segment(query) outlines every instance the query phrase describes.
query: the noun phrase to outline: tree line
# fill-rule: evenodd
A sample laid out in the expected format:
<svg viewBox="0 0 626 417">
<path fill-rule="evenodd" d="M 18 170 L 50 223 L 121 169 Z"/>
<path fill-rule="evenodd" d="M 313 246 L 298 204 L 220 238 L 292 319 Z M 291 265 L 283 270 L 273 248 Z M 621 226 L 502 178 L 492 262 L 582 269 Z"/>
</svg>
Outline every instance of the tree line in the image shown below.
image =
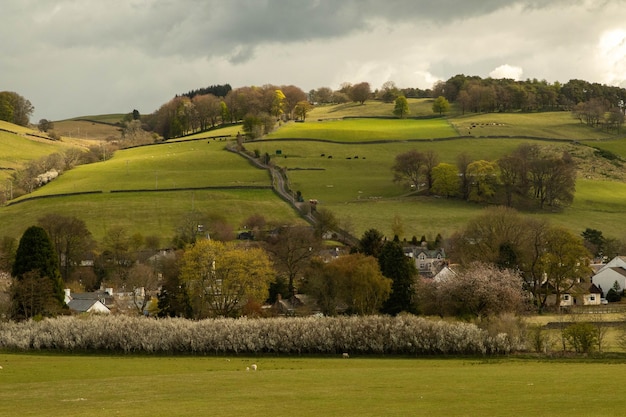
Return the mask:
<svg viewBox="0 0 626 417">
<path fill-rule="evenodd" d="M 411 150 L 397 155 L 392 169 L 395 181 L 408 184 L 412 190 L 422 193 L 439 195 L 449 198 L 458 198 L 473 202 L 497 204 L 520 208 L 538 207 L 542 209 L 546 206 L 557 207 L 567 206 L 573 201 L 575 189 L 576 168 L 572 157 L 566 152 L 561 152 L 534 144 L 521 144 L 517 149 L 495 161 L 474 160 L 465 152 L 456 156 L 456 164 L 439 162 L 439 157 L 436 152 Z"/>
</svg>

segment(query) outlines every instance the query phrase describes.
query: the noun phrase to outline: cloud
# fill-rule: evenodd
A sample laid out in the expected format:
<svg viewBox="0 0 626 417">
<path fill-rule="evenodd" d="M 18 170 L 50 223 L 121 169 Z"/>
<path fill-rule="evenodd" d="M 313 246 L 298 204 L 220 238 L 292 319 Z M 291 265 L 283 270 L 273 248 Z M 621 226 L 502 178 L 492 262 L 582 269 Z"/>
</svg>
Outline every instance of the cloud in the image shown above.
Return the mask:
<svg viewBox="0 0 626 417">
<path fill-rule="evenodd" d="M 626 0 L 317 0 L 46 0 L 3 0 L 0 38 L 12 41 L 0 43 L 1 90 L 14 90 L 30 100 L 36 108 L 35 118 L 60 119 L 88 113 L 123 112 L 136 108 L 143 113 L 152 112 L 176 94 L 212 84 L 229 83 L 233 86 L 293 83 L 305 90 L 326 86 L 336 89 L 343 82 L 369 82 L 375 89 L 390 80 L 400 87 L 430 88 L 434 82 L 460 74 L 499 77 L 526 77 L 566 82 L 572 78 L 613 84 L 626 83 L 623 43 L 619 30 L 625 31 Z"/>
<path fill-rule="evenodd" d="M 499 79 L 504 78 L 516 80 L 520 80 L 523 73 L 523 69 L 521 67 L 508 65 L 509 64 L 505 64 L 499 66 L 489 73 L 489 77 Z"/>
</svg>

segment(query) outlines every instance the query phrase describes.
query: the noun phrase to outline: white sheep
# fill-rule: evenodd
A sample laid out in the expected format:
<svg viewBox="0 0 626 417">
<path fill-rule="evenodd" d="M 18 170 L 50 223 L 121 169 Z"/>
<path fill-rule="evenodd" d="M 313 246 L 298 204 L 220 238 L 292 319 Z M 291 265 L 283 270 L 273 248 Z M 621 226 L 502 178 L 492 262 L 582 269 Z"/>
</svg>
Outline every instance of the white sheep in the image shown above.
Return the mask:
<svg viewBox="0 0 626 417">
<path fill-rule="evenodd" d="M 349 358 L 349 354 L 346 352 L 345 352 L 342 354 L 342 358 L 346 359 Z"/>
<path fill-rule="evenodd" d="M 252 370 L 255 371 L 257 370 L 257 366 L 256 364 L 252 364 L 251 367 Z"/>
</svg>

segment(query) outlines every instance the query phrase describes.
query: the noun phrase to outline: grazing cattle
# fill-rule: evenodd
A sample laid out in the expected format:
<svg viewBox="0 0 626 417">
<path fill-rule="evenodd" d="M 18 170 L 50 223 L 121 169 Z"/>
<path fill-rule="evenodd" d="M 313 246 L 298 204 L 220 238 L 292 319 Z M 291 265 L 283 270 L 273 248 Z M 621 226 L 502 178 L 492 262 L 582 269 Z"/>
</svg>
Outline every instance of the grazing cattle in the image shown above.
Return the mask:
<svg viewBox="0 0 626 417">
<path fill-rule="evenodd" d="M 330 156 L 329 154 L 328 159 L 332 159 L 333 158 L 331 154 Z"/>
</svg>

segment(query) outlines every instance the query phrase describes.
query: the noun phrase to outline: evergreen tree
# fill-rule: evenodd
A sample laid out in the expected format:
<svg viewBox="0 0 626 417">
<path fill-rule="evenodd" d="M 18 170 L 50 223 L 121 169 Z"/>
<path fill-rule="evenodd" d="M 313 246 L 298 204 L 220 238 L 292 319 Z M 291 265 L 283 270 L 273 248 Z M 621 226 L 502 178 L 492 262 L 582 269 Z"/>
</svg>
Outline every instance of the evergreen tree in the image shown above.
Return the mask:
<svg viewBox="0 0 626 417">
<path fill-rule="evenodd" d="M 415 303 L 415 285 L 416 269 L 413 260 L 405 255 L 402 247 L 400 243 L 395 241 L 391 241 L 385 243 L 382 247 L 378 260 L 381 271 L 385 277 L 392 279 L 392 290 L 391 294 L 385 303 L 382 311 L 387 314 L 396 315 L 402 312 L 416 313 L 417 309 Z"/>
<path fill-rule="evenodd" d="M 19 319 L 28 318 L 39 315 L 56 315 L 64 305 L 64 283 L 60 273 L 57 257 L 50 239 L 45 230 L 38 226 L 31 226 L 25 231 L 20 240 L 17 250 L 12 270 L 12 275 L 16 281 L 13 287 L 12 297 L 13 301 L 13 317 Z M 38 302 L 32 304 L 32 292 L 29 288 L 33 289 L 38 280 L 40 284 L 37 293 Z M 26 297 L 30 298 L 29 304 L 23 301 Z"/>
<path fill-rule="evenodd" d="M 368 256 L 372 256 L 378 258 L 381 252 L 383 245 L 384 241 L 384 237 L 381 232 L 376 229 L 369 229 L 364 233 L 362 237 L 359 241 L 358 248 L 358 252 L 362 253 Z"/>
</svg>

